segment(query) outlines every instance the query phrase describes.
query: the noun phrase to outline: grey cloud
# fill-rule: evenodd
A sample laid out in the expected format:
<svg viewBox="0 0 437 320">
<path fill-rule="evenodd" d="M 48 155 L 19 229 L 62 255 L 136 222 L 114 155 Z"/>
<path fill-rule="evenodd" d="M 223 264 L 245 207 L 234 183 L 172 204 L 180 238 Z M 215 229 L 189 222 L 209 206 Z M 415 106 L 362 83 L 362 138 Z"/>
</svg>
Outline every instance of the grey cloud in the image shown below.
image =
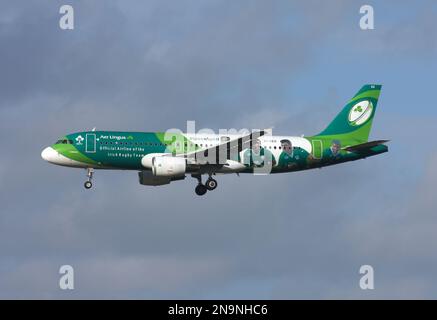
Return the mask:
<svg viewBox="0 0 437 320">
<path fill-rule="evenodd" d="M 149 6 L 141 2 L 133 2 L 128 9 L 124 1 L 110 4 L 81 2 L 76 6 L 77 28 L 72 32 L 62 32 L 57 27 L 57 15 L 52 3 L 44 5 L 34 3 L 21 12 L 14 21 L 14 28 L 4 35 L 2 41 L 8 44 L 2 58 L 2 68 L 9 75 L 0 85 L 6 93 L 2 95 L 3 105 L 9 105 L 11 95 L 26 99 L 41 95 L 50 95 L 62 99 L 64 107 L 79 112 L 86 108 L 88 115 L 95 118 L 103 112 L 117 115 L 121 110 L 137 114 L 142 121 L 134 124 L 142 130 L 144 123 L 154 125 L 150 118 L 166 122 L 172 127 L 181 126 L 178 114 L 183 113 L 186 118 L 197 120 L 207 108 L 221 111 L 214 114 L 214 118 L 199 118 L 209 125 L 222 125 L 233 118 L 244 114 L 245 109 L 256 110 L 262 107 L 279 105 L 283 88 L 277 78 L 291 78 L 305 66 L 313 48 L 309 36 L 314 41 L 323 34 L 315 34 L 310 28 L 312 21 L 301 21 L 298 31 L 289 27 L 291 10 L 301 10 L 305 13 L 310 9 L 286 2 L 279 1 L 273 4 L 259 1 L 250 4 L 236 3 L 225 7 L 216 2 L 199 5 L 195 11 L 181 3 L 171 10 L 153 3 Z M 339 11 L 325 10 L 324 18 L 336 18 Z"/>
<path fill-rule="evenodd" d="M 366 59 L 382 59 L 385 63 L 389 63 L 396 59 L 400 61 L 407 58 L 432 60 L 436 53 L 437 47 L 436 33 L 437 27 L 435 18 L 437 14 L 437 10 L 434 1 L 423 1 L 421 6 L 417 6 L 414 1 L 403 1 L 405 2 L 389 1 L 372 4 L 374 11 L 374 19 L 375 23 L 374 30 L 364 31 L 358 27 L 358 23 L 352 27 L 345 25 L 326 35 L 328 40 L 342 42 L 345 46 L 338 51 L 343 55 L 348 56 L 366 53 Z M 357 12 L 362 3 L 355 6 Z"/>
<path fill-rule="evenodd" d="M 71 258 L 54 258 L 47 260 L 34 259 L 26 262 L 13 270 L 5 273 L 0 278 L 0 283 L 3 289 L 0 294 L 1 298 L 26 298 L 30 297 L 51 298 L 65 298 L 69 299 L 82 298 L 96 298 L 101 297 L 103 291 L 106 298 L 125 298 L 133 293 L 140 297 L 154 299 L 166 297 L 181 298 L 184 290 L 192 290 L 196 283 L 201 283 L 209 285 L 216 285 L 229 271 L 229 267 L 223 259 L 203 257 L 199 259 L 187 258 L 163 258 L 150 256 L 146 258 L 136 257 L 116 257 L 100 255 L 96 257 L 87 257 L 79 259 Z M 68 294 L 59 288 L 59 267 L 70 262 L 73 266 L 75 282 L 75 289 Z"/>
</svg>

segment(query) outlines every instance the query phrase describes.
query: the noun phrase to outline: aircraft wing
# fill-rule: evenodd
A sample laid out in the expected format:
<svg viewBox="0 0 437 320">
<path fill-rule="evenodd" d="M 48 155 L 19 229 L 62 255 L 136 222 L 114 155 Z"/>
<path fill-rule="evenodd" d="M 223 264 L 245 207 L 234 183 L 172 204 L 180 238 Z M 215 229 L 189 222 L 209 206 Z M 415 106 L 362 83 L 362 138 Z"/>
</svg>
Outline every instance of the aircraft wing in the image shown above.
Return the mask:
<svg viewBox="0 0 437 320">
<path fill-rule="evenodd" d="M 375 140 L 377 141 L 372 141 L 356 145 L 352 146 L 348 146 L 341 149 L 348 151 L 349 152 L 353 152 L 358 153 L 367 151 L 373 147 L 383 144 L 389 141 L 390 140 Z"/>
<path fill-rule="evenodd" d="M 196 151 L 189 153 L 176 155 L 179 157 L 184 157 L 188 159 L 192 164 L 203 165 L 221 165 L 225 164 L 228 159 L 238 158 L 238 154 L 243 150 L 252 147 L 252 142 L 260 137 L 271 133 L 271 129 L 267 129 L 263 130 L 257 130 L 236 139 L 231 140 L 209 148 Z"/>
</svg>

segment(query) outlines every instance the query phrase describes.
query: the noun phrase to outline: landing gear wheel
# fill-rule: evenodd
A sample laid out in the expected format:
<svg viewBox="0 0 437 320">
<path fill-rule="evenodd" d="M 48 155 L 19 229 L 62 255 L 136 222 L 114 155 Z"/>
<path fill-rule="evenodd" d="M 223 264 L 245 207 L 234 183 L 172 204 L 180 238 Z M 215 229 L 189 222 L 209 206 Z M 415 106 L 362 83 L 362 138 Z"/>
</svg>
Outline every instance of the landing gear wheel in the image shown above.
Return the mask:
<svg viewBox="0 0 437 320">
<path fill-rule="evenodd" d="M 93 188 L 92 187 L 92 182 L 91 182 L 93 177 L 94 169 L 92 168 L 87 168 L 87 174 L 88 180 L 84 183 L 84 187 L 87 189 Z"/>
<path fill-rule="evenodd" d="M 200 196 L 204 195 L 207 191 L 207 187 L 206 186 L 202 184 L 198 184 L 195 189 L 195 193 Z"/>
<path fill-rule="evenodd" d="M 214 179 L 210 178 L 206 181 L 205 185 L 208 190 L 211 191 L 217 188 L 217 181 Z"/>
</svg>

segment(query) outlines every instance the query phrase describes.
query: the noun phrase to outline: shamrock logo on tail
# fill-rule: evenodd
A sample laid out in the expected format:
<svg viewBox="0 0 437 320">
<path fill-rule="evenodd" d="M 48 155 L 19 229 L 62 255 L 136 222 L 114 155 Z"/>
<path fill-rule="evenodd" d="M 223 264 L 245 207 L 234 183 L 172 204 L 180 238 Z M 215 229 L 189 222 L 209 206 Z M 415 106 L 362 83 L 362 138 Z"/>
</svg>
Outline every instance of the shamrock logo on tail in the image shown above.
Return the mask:
<svg viewBox="0 0 437 320">
<path fill-rule="evenodd" d="M 371 102 L 367 100 L 365 100 L 357 103 L 351 108 L 348 117 L 349 124 L 352 126 L 356 126 L 364 124 L 370 118 L 372 114 L 373 106 Z"/>
<path fill-rule="evenodd" d="M 357 106 L 354 110 L 354 112 L 360 112 L 360 114 L 363 110 L 361 106 Z"/>
</svg>

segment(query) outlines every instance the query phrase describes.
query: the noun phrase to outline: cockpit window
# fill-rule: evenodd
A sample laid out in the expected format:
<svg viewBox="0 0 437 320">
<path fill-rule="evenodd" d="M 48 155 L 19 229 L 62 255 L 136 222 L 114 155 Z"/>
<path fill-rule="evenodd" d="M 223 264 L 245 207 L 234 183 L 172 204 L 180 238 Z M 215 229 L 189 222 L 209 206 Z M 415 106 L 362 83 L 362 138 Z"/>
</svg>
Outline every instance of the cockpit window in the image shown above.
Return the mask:
<svg viewBox="0 0 437 320">
<path fill-rule="evenodd" d="M 58 140 L 55 144 L 73 144 L 73 141 L 69 139 L 60 139 L 62 140 Z"/>
</svg>

